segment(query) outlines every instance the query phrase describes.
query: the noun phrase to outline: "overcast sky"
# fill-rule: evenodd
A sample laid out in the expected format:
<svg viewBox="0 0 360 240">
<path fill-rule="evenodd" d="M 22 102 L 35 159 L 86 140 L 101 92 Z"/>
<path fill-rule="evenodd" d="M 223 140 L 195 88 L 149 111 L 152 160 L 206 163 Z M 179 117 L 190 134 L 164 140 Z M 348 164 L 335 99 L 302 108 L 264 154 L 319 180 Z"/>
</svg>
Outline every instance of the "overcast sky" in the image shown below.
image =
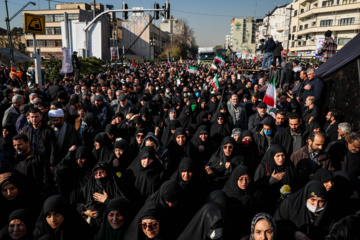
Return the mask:
<svg viewBox="0 0 360 240">
<path fill-rule="evenodd" d="M 244 17 L 252 17 L 263 18 L 268 11 L 272 11 L 275 5 L 275 1 L 269 0 L 181 0 L 170 0 L 171 8 L 171 13 L 176 18 L 182 18 L 187 20 L 190 26 L 194 30 L 196 41 L 199 46 L 207 46 L 224 45 L 225 41 L 225 35 L 230 34 L 230 29 L 231 19 L 235 17 L 239 18 Z M 8 0 L 9 14 L 11 18 L 23 5 L 27 4 L 27 0 Z M 135 7 L 153 8 L 154 1 L 144 0 L 127 0 L 126 2 L 130 8 Z M 36 2 L 37 6 L 28 6 L 25 10 L 33 10 L 38 9 L 38 2 L 40 2 L 40 9 L 48 9 L 48 0 L 31 0 Z M 4 0 L 0 1 L 0 16 L 4 17 L 0 21 L 0 27 L 6 29 L 5 19 L 6 15 Z M 115 9 L 121 9 L 123 1 L 105 0 L 97 0 L 98 3 L 113 5 Z M 21 12 L 16 18 L 11 21 L 11 28 L 16 27 L 22 27 L 23 24 Z M 51 8 L 54 9 L 56 4 L 68 2 L 75 2 L 68 0 L 50 0 Z M 292 0 L 276 0 L 276 5 L 282 5 Z M 165 5 L 165 0 L 158 0 L 160 6 Z M 93 1 L 80 1 L 78 2 L 83 2 L 92 3 Z M 158 25 L 161 19 L 154 22 Z M 121 13 L 117 16 L 121 19 Z"/>
</svg>

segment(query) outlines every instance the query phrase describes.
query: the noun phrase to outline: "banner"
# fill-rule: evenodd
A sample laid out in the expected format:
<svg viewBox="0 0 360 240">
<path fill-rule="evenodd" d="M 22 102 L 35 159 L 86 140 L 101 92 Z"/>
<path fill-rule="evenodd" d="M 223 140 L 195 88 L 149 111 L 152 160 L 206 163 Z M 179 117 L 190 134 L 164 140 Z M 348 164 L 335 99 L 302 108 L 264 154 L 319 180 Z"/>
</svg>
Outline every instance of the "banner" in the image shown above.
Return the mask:
<svg viewBox="0 0 360 240">
<path fill-rule="evenodd" d="M 119 51 L 118 47 L 110 47 L 111 55 L 111 60 L 119 59 Z"/>
<path fill-rule="evenodd" d="M 61 73 L 73 73 L 72 57 L 71 55 L 70 48 L 66 47 L 62 48 L 63 57 L 62 58 L 62 68 L 60 72 Z"/>
</svg>

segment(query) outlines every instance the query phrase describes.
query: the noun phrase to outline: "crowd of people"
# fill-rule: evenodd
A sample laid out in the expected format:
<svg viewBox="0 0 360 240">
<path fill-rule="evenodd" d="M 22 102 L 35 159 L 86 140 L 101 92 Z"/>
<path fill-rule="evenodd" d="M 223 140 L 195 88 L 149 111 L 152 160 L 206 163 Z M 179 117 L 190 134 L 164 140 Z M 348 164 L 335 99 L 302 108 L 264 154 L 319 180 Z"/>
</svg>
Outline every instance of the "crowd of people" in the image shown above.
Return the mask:
<svg viewBox="0 0 360 240">
<path fill-rule="evenodd" d="M 43 87 L 35 84 L 30 87 L 15 75 L 2 71 L 5 77 L 0 106 L 1 133 L 0 142 L 0 239 L 123 239 L 127 240 L 218 239 L 285 240 L 358 239 L 360 177 L 360 133 L 351 128 L 351 124 L 343 121 L 341 109 L 327 109 L 324 103 L 324 83 L 317 75 L 314 66 L 300 64 L 297 60 L 287 63 L 270 62 L 269 70 L 263 71 L 261 61 L 244 60 L 218 66 L 217 70 L 210 69 L 210 65 L 197 65 L 197 72 L 190 72 L 188 67 L 197 64 L 191 61 L 177 62 L 136 63 L 136 68 L 120 65 L 100 69 L 97 75 L 81 74 L 78 81 L 72 76 L 52 80 L 46 79 Z M 274 76 L 276 83 L 276 108 L 271 108 L 263 101 L 269 84 L 270 76 Z M 252 66 L 254 70 L 243 71 L 244 66 Z M 214 80 L 218 75 L 218 85 Z"/>
</svg>

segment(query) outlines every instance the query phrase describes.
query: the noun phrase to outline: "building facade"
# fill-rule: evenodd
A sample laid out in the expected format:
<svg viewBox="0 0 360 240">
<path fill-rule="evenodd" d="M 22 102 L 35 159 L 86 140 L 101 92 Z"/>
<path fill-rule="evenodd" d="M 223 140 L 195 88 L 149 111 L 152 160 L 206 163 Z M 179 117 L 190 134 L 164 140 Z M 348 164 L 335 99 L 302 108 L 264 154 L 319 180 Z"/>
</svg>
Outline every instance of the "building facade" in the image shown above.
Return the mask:
<svg viewBox="0 0 360 240">
<path fill-rule="evenodd" d="M 257 26 L 253 18 L 251 17 L 247 17 L 249 18 L 233 18 L 231 23 L 230 40 L 230 46 L 232 47 L 233 51 L 239 51 L 243 53 L 243 56 L 248 55 L 255 55 L 256 43 L 255 39 L 256 35 Z"/>
<path fill-rule="evenodd" d="M 60 58 L 62 57 L 62 53 L 61 49 L 64 45 L 62 37 L 61 22 L 65 21 L 64 20 L 64 13 L 67 12 L 69 20 L 76 20 L 80 22 L 90 21 L 93 17 L 92 4 L 82 3 L 72 3 L 68 4 L 60 4 L 56 5 L 55 9 L 45 10 L 23 10 L 23 20 L 25 12 L 26 13 L 45 16 L 45 35 L 36 34 L 36 46 L 41 48 L 41 55 L 45 60 L 53 56 Z M 33 44 L 33 34 L 25 34 L 25 42 L 26 48 L 29 53 L 34 53 Z M 96 6 L 96 14 L 104 11 L 103 5 L 98 3 Z"/>
<path fill-rule="evenodd" d="M 278 41 L 281 42 L 284 49 L 287 49 L 289 30 L 290 10 L 288 9 L 290 4 L 285 4 L 281 6 L 277 6 L 270 12 L 269 12 L 263 20 L 263 23 L 259 26 L 258 31 L 257 42 L 258 46 L 259 46 L 266 41 L 269 35 L 273 36 L 274 41 Z"/>
<path fill-rule="evenodd" d="M 163 47 L 165 43 L 169 43 L 170 39 L 169 35 L 158 27 L 151 23 L 148 28 L 144 31 L 140 37 L 133 46 L 131 46 L 144 29 L 149 23 L 152 17 L 150 14 L 137 12 L 138 13 L 129 13 L 129 17 L 128 21 L 123 23 L 123 42 L 125 49 L 131 48 L 131 50 L 139 56 L 143 58 L 147 58 L 156 57 L 163 51 Z M 154 55 L 152 56 L 151 50 L 153 46 L 154 51 Z"/>
<path fill-rule="evenodd" d="M 340 49 L 348 42 L 360 32 L 360 0 L 295 0 L 292 4 L 293 7 L 291 25 L 290 56 L 305 57 L 315 57 L 318 49 L 321 47 L 322 42 L 324 39 L 324 34 L 327 30 L 331 30 L 333 33 L 333 37 L 338 46 L 338 50 Z"/>
</svg>

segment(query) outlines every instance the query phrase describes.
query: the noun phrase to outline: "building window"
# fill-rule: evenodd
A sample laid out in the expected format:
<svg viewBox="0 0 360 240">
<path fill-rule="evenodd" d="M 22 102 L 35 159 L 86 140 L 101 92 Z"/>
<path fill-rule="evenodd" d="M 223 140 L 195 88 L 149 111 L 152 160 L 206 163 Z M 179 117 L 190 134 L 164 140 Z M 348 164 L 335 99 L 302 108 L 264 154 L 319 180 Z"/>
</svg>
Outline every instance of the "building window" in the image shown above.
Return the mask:
<svg viewBox="0 0 360 240">
<path fill-rule="evenodd" d="M 320 21 L 320 27 L 328 26 L 332 26 L 332 20 L 324 20 Z"/>
<path fill-rule="evenodd" d="M 333 0 L 329 0 L 331 1 L 323 1 L 322 3 L 322 7 L 328 7 L 333 5 Z"/>
<path fill-rule="evenodd" d="M 339 38 L 338 43 L 338 45 L 344 45 L 348 43 L 351 39 L 352 38 Z"/>
<path fill-rule="evenodd" d="M 46 47 L 55 47 L 55 43 L 54 40 L 46 40 Z"/>
<path fill-rule="evenodd" d="M 27 47 L 33 47 L 33 40 L 27 40 Z"/>
<path fill-rule="evenodd" d="M 65 20 L 64 19 L 64 15 L 62 14 L 55 14 L 54 17 L 54 22 L 57 22 Z"/>
<path fill-rule="evenodd" d="M 62 40 L 55 40 L 55 47 L 62 47 Z"/>
<path fill-rule="evenodd" d="M 61 35 L 61 27 L 56 27 L 54 28 L 55 30 L 55 35 Z"/>
<path fill-rule="evenodd" d="M 355 18 L 343 18 L 345 19 L 340 19 L 338 24 L 341 25 L 347 25 L 354 24 L 354 22 Z"/>
<path fill-rule="evenodd" d="M 45 41 L 43 40 L 37 40 L 36 43 L 37 43 L 37 47 L 45 47 Z"/>
<path fill-rule="evenodd" d="M 296 32 L 296 26 L 293 26 L 293 32 Z"/>
<path fill-rule="evenodd" d="M 78 19 L 79 17 L 79 15 L 77 14 L 68 14 L 68 18 L 69 20 L 72 19 Z"/>
<path fill-rule="evenodd" d="M 45 15 L 45 22 L 53 22 L 53 15 Z"/>
<path fill-rule="evenodd" d="M 297 10 L 295 10 L 294 13 L 294 17 L 297 16 Z"/>
<path fill-rule="evenodd" d="M 304 29 L 307 29 L 308 28 L 308 24 L 305 24 L 304 27 Z"/>
<path fill-rule="evenodd" d="M 304 9 L 301 9 L 300 12 L 301 14 L 304 13 Z"/>
<path fill-rule="evenodd" d="M 54 28 L 50 27 L 46 27 L 48 28 L 45 28 L 45 34 L 48 35 L 53 35 L 54 33 Z"/>
<path fill-rule="evenodd" d="M 299 31 L 303 30 L 303 25 L 300 25 L 299 27 Z"/>
<path fill-rule="evenodd" d="M 355 3 L 355 0 L 343 0 L 343 4 L 350 4 Z"/>
</svg>

